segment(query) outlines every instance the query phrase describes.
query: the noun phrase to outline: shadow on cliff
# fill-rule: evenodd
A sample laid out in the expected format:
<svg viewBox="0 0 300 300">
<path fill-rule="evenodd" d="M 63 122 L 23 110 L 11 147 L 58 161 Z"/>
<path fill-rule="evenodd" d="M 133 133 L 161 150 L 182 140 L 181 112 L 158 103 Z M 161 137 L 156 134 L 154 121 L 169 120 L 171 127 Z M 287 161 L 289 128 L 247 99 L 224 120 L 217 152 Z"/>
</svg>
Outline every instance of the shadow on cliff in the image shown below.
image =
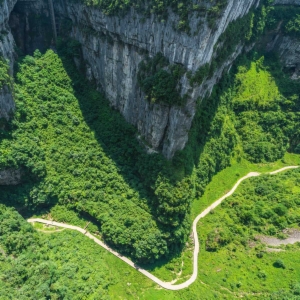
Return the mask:
<svg viewBox="0 0 300 300">
<path fill-rule="evenodd" d="M 70 44 L 66 47 L 59 47 L 58 53 L 64 65 L 65 69 L 72 81 L 76 96 L 86 123 L 94 134 L 97 141 L 108 157 L 115 162 L 119 173 L 130 187 L 138 193 L 138 200 L 142 208 L 150 212 L 157 225 L 166 236 L 173 236 L 169 249 L 170 254 L 167 259 L 162 259 L 146 267 L 152 271 L 157 265 L 162 265 L 180 255 L 185 244 L 185 239 L 176 237 L 179 228 L 188 235 L 190 223 L 184 218 L 179 219 L 178 228 L 174 227 L 167 222 L 161 221 L 161 212 L 157 207 L 161 205 L 156 194 L 158 185 L 162 183 L 159 187 L 163 194 L 161 201 L 176 201 L 176 193 L 169 199 L 169 195 L 178 183 L 180 186 L 180 193 L 189 195 L 182 199 L 190 204 L 194 198 L 192 176 L 195 167 L 202 168 L 199 162 L 207 141 L 211 138 L 209 135 L 211 126 L 219 106 L 220 99 L 219 94 L 228 84 L 228 80 L 223 80 L 218 89 L 214 91 L 213 97 L 208 98 L 201 102 L 190 133 L 189 142 L 184 150 L 176 154 L 172 161 L 168 161 L 160 154 L 148 155 L 138 141 L 136 137 L 136 129 L 125 121 L 121 114 L 108 105 L 107 99 L 100 93 L 96 91 L 96 85 L 87 81 L 84 76 L 84 69 L 79 72 L 74 63 L 73 56 L 77 57 L 77 63 L 81 55 L 80 46 L 73 40 L 74 44 Z M 221 170 L 221 165 L 217 162 L 212 170 L 207 175 L 205 169 L 200 171 L 204 178 L 202 184 L 201 193 L 214 174 Z M 179 209 L 188 209 L 189 205 L 184 205 Z M 182 184 L 185 180 L 188 184 Z"/>
<path fill-rule="evenodd" d="M 173 229 L 168 224 L 164 224 L 158 220 L 157 204 L 157 197 L 154 192 L 156 182 L 159 177 L 163 177 L 166 181 L 170 182 L 172 186 L 184 178 L 186 174 L 184 170 L 184 166 L 178 160 L 175 164 L 167 160 L 160 154 L 156 154 L 148 155 L 138 141 L 136 137 L 136 129 L 131 125 L 126 122 L 119 112 L 108 105 L 108 102 L 103 95 L 96 90 L 96 85 L 87 81 L 84 76 L 84 70 L 78 71 L 71 57 L 80 55 L 77 51 L 77 46 L 75 41 L 74 44 L 61 50 L 58 50 L 58 54 L 62 61 L 65 69 L 71 80 L 84 120 L 94 134 L 95 139 L 104 151 L 107 157 L 113 160 L 120 174 L 128 185 L 138 194 L 138 199 L 134 199 L 134 204 L 140 202 L 140 206 L 145 210 L 150 212 L 162 233 L 168 236 Z M 182 251 L 184 245 L 183 241 L 178 241 L 178 243 L 173 241 L 169 249 L 172 254 L 167 260 L 163 259 L 156 263 L 155 266 L 164 264 L 171 259 L 178 256 Z M 155 267 L 152 265 L 147 267 L 149 270 Z M 122 252 L 120 247 L 115 249 Z M 87 219 L 89 217 L 84 214 Z M 180 226 L 182 226 L 183 219 Z"/>
<path fill-rule="evenodd" d="M 300 95 L 300 86 L 298 80 L 291 80 L 292 75 L 295 73 L 299 75 L 299 71 L 297 67 L 285 68 L 282 64 L 278 52 L 273 51 L 266 53 L 260 53 L 260 56 L 264 56 L 265 60 L 264 62 L 266 67 L 273 77 L 280 92 L 284 97 L 289 98 L 295 95 Z"/>
</svg>

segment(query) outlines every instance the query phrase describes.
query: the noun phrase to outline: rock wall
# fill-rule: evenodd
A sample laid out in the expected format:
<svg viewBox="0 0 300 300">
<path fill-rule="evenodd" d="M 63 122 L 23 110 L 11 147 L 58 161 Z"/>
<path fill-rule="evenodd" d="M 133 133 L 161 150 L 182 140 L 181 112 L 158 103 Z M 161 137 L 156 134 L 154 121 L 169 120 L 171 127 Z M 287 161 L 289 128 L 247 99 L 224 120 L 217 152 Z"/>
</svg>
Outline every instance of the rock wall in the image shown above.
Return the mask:
<svg viewBox="0 0 300 300">
<path fill-rule="evenodd" d="M 8 23 L 9 17 L 12 10 L 17 0 L 4 0 L 0 5 L 0 37 L 1 35 L 0 42 L 0 58 L 3 58 L 9 61 L 10 67 L 10 71 L 11 75 L 13 74 L 14 52 L 14 40 L 9 28 Z M 0 118 L 4 118 L 8 119 L 9 115 L 11 114 L 15 107 L 11 90 L 5 85 L 4 88 L 0 89 Z"/>
<path fill-rule="evenodd" d="M 212 78 L 197 88 L 192 89 L 185 75 L 181 80 L 182 87 L 181 91 L 182 95 L 188 93 L 190 96 L 186 104 L 182 107 L 152 104 L 147 101 L 137 82 L 138 64 L 148 56 L 152 57 L 160 51 L 173 64 L 181 64 L 188 70 L 193 72 L 206 63 L 212 60 L 215 47 L 220 36 L 226 29 L 230 22 L 245 15 L 251 7 L 258 5 L 259 0 L 228 0 L 227 6 L 218 20 L 216 29 L 210 29 L 205 19 L 198 18 L 196 13 L 190 15 L 191 35 L 177 30 L 173 27 L 179 20 L 177 15 L 170 10 L 166 22 L 160 22 L 153 14 L 148 18 L 131 9 L 125 16 L 107 16 L 99 9 L 77 3 L 62 0 L 54 4 L 57 14 L 71 19 L 73 23 L 71 35 L 82 44 L 83 56 L 87 66 L 87 76 L 96 81 L 98 85 L 105 93 L 112 106 L 116 108 L 122 113 L 126 120 L 136 126 L 140 134 L 154 150 L 160 150 L 167 158 L 171 158 L 177 150 L 183 149 L 188 139 L 188 134 L 195 112 L 196 100 L 207 92 L 209 92 L 220 77 L 225 67 L 229 66 L 242 49 L 242 45 L 238 46 L 236 51 L 223 66 L 220 66 Z"/>
<path fill-rule="evenodd" d="M 0 90 L 0 119 L 3 118 L 7 120 L 9 120 L 15 108 L 14 100 L 13 97 L 11 89 L 7 86 L 5 86 L 1 89 Z"/>
<path fill-rule="evenodd" d="M 17 46 L 23 53 L 32 55 L 35 50 L 38 49 L 42 52 L 45 52 L 50 46 L 53 41 L 53 37 L 52 33 L 51 22 L 49 13 L 48 4 L 46 0 L 39 0 L 31 2 L 21 1 L 18 1 L 13 10 L 10 15 L 9 22 L 9 26 L 11 31 L 13 35 Z"/>
<path fill-rule="evenodd" d="M 273 4 L 276 5 L 300 5 L 300 0 L 274 0 Z"/>
<path fill-rule="evenodd" d="M 4 170 L 0 170 L 0 185 L 16 185 L 20 183 L 22 174 L 20 173 L 22 173 L 20 169 L 6 169 Z"/>
<path fill-rule="evenodd" d="M 274 51 L 279 55 L 281 62 L 285 68 L 289 70 L 291 75 L 291 78 L 295 80 L 300 78 L 300 38 L 295 35 L 288 35 L 283 33 L 282 25 L 280 22 L 278 26 L 273 32 L 268 32 L 263 40 L 263 44 L 262 45 L 266 50 L 268 52 Z M 273 4 L 276 5 L 300 5 L 300 0 L 275 0 Z"/>
</svg>

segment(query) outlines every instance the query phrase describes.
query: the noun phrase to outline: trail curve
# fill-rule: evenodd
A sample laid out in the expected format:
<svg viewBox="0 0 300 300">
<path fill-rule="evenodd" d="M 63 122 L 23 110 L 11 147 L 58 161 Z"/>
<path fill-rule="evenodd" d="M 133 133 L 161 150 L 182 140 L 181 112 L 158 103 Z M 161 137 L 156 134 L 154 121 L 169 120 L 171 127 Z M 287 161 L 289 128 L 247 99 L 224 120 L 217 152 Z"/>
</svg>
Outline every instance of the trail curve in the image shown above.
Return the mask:
<svg viewBox="0 0 300 300">
<path fill-rule="evenodd" d="M 95 237 L 86 230 L 79 227 L 67 224 L 46 220 L 39 218 L 35 218 L 26 220 L 31 223 L 36 222 L 65 228 L 78 231 L 85 235 L 91 239 L 96 243 L 120 259 L 162 287 L 169 290 L 180 290 L 185 288 L 192 284 L 197 279 L 198 273 L 198 265 L 199 243 L 197 229 L 197 224 L 199 220 L 203 218 L 219 205 L 228 197 L 232 195 L 241 183 L 246 179 L 252 177 L 258 176 L 261 174 L 257 172 L 250 172 L 250 173 L 238 180 L 231 190 L 226 194 L 217 200 L 196 217 L 193 222 L 192 229 L 194 240 L 193 267 L 193 273 L 191 277 L 186 281 L 178 285 L 174 285 L 168 282 L 164 282 L 144 269 L 140 267 L 127 258 L 128 257 L 123 256 Z M 295 169 L 300 166 L 288 166 L 272 172 L 268 173 L 272 175 L 290 169 Z"/>
</svg>

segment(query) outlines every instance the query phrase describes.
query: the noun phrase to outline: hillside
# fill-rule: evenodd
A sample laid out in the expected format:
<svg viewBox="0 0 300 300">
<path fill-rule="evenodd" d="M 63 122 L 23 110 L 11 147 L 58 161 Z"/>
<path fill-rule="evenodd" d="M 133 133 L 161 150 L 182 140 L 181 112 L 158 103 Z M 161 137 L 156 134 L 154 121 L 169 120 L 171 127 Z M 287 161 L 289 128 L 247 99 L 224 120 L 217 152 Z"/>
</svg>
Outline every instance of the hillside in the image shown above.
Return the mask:
<svg viewBox="0 0 300 300">
<path fill-rule="evenodd" d="M 179 272 L 178 284 L 191 273 L 191 220 L 249 171 L 270 171 L 283 166 L 299 164 L 300 147 L 299 22 L 300 9 L 298 3 L 258 1 L 204 1 L 199 4 L 190 1 L 148 2 L 108 2 L 62 1 L 54 2 L 55 19 L 59 36 L 56 42 L 52 34 L 48 2 L 39 0 L 31 4 L 4 0 L 0 3 L 1 9 L 0 70 L 0 184 L 1 220 L 17 218 L 19 224 L 4 232 L 0 244 L 5 254 L 0 279 L 8 294 L 16 287 L 24 287 L 25 300 L 36 280 L 32 272 L 9 284 L 3 274 L 12 267 L 11 257 L 30 256 L 31 246 L 22 239 L 23 226 L 39 258 L 34 268 L 46 263 L 47 275 L 63 258 L 51 254 L 47 263 L 44 254 L 48 235 L 38 234 L 24 222 L 28 217 L 39 216 L 84 227 L 90 221 L 91 232 L 117 251 L 165 280 L 173 280 Z M 293 276 L 299 276 L 289 267 L 272 268 L 271 261 L 276 257 L 289 266 L 292 258 L 297 264 L 298 245 L 287 246 L 280 252 L 267 252 L 267 258 L 254 257 L 264 248 L 255 237 L 259 235 L 276 235 L 281 239 L 289 226 L 298 229 L 298 172 L 294 171 L 271 179 L 264 177 L 250 181 L 232 198 L 201 223 L 201 247 L 205 261 L 219 262 L 234 275 L 214 274 L 210 265 L 199 267 L 199 281 L 189 290 L 177 293 L 189 300 L 202 289 L 209 300 L 214 293 L 231 297 L 245 293 L 250 297 L 261 293 L 269 299 L 277 299 L 280 288 L 297 297 L 297 282 L 291 282 Z M 67 273 L 55 273 L 45 289 L 39 280 L 36 284 L 42 297 L 59 299 L 79 297 L 86 266 L 70 254 L 77 282 L 62 284 Z M 97 266 L 104 264 L 106 269 L 98 275 L 100 297 L 115 297 L 115 281 L 122 280 L 108 272 L 110 264 L 99 258 Z M 255 263 L 269 266 L 254 272 L 250 267 L 237 272 L 237 263 L 226 263 L 223 258 L 234 251 L 240 260 L 255 259 Z M 75 245 L 77 239 L 84 250 L 89 242 L 75 234 L 65 231 L 50 236 L 58 245 L 65 238 Z M 287 279 L 277 290 L 266 278 L 276 279 L 279 273 Z M 150 293 L 175 297 L 173 293 L 153 291 L 153 284 L 145 281 Z M 91 297 L 98 292 L 91 282 L 84 293 Z M 137 286 L 135 292 L 149 299 L 148 292 Z M 115 273 L 123 266 L 113 258 L 106 258 L 117 264 Z M 257 275 L 266 285 L 259 286 Z M 19 245 L 8 235 L 15 235 Z M 214 193 L 210 192 L 210 184 L 214 184 Z M 210 286 L 201 288 L 201 281 Z M 181 260 L 185 266 L 180 274 Z M 74 265 L 80 265 L 78 275 Z M 24 268 L 32 263 L 27 259 Z M 141 276 L 132 273 L 133 279 Z M 248 278 L 252 284 L 246 287 Z"/>
</svg>

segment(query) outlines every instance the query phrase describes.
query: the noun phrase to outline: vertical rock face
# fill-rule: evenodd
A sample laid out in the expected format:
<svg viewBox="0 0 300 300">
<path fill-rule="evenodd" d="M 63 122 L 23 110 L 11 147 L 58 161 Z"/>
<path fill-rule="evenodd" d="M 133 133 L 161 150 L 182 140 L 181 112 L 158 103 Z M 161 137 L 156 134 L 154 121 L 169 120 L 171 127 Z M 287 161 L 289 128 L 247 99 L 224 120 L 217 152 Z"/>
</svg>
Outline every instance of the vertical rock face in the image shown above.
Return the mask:
<svg viewBox="0 0 300 300">
<path fill-rule="evenodd" d="M 10 29 L 8 25 L 8 22 L 11 11 L 12 11 L 17 0 L 4 0 L 0 5 L 0 30 L 1 34 L 0 45 L 0 55 L 10 60 L 11 64 L 13 61 L 13 53 L 14 41 L 13 37 L 10 32 Z"/>
<path fill-rule="evenodd" d="M 38 0 L 29 2 L 23 1 L 18 1 L 10 15 L 9 22 L 9 26 L 11 31 L 13 35 L 17 46 L 23 53 L 32 55 L 35 50 L 38 49 L 44 53 L 50 47 L 52 39 L 52 32 L 51 23 L 49 15 L 49 11 L 47 1 Z"/>
<path fill-rule="evenodd" d="M 0 58 L 3 58 L 9 61 L 10 66 L 10 70 L 11 76 L 13 71 L 14 53 L 14 40 L 9 28 L 8 24 L 8 20 L 11 12 L 17 0 L 4 0 L 0 5 L 0 37 L 1 35 L 0 44 Z M 14 109 L 14 103 L 12 93 L 8 86 L 4 86 L 3 88 L 0 88 L 0 118 L 8 119 L 10 114 Z"/>
<path fill-rule="evenodd" d="M 20 183 L 21 181 L 22 173 L 20 169 L 15 169 L 11 168 L 11 169 L 0 170 L 0 185 L 16 185 Z"/>
<path fill-rule="evenodd" d="M 291 75 L 291 79 L 300 79 L 300 37 L 295 35 L 283 34 L 282 26 L 280 23 L 276 30 L 267 34 L 266 45 L 266 51 L 269 52 L 274 51 L 279 55 L 281 62 L 285 68 L 289 70 Z M 300 6 L 300 0 L 274 0 L 273 5 L 291 5 Z"/>
<path fill-rule="evenodd" d="M 3 118 L 7 120 L 9 119 L 15 108 L 14 100 L 13 99 L 12 92 L 8 86 L 4 86 L 1 90 L 0 88 L 0 119 Z"/>
<path fill-rule="evenodd" d="M 126 120 L 136 126 L 140 134 L 154 150 L 160 150 L 167 158 L 171 158 L 177 150 L 183 149 L 188 139 L 188 133 L 195 113 L 196 99 L 210 91 L 222 74 L 224 68 L 230 65 L 242 49 L 242 45 L 238 46 L 236 50 L 228 59 L 223 66 L 219 66 L 212 78 L 199 87 L 192 89 L 185 75 L 181 78 L 181 95 L 189 93 L 189 98 L 183 107 L 154 104 L 147 101 L 137 82 L 138 64 L 148 56 L 152 57 L 160 51 L 168 59 L 171 64 L 180 64 L 188 70 L 193 72 L 206 63 L 212 60 L 220 36 L 226 29 L 230 22 L 245 15 L 251 7 L 255 6 L 260 2 L 256 0 L 228 0 L 227 6 L 218 20 L 216 28 L 211 30 L 206 22 L 195 14 L 190 15 L 191 35 L 175 30 L 174 26 L 179 20 L 177 15 L 170 10 L 166 22 L 161 22 L 153 15 L 147 18 L 132 9 L 124 16 L 106 16 L 101 10 L 66 0 L 60 4 L 55 4 L 56 13 L 72 19 L 73 25 L 71 36 L 81 43 L 84 59 L 87 65 L 87 76 L 96 81 L 98 85 L 105 93 L 112 106 L 116 108 L 122 113 Z"/>
<path fill-rule="evenodd" d="M 276 51 L 279 55 L 281 61 L 285 67 L 291 71 L 291 78 L 294 79 L 299 79 L 300 77 L 300 38 L 293 37 L 287 36 L 281 36 L 279 33 L 276 37 L 271 49 L 267 49 L 270 51 Z"/>
</svg>

